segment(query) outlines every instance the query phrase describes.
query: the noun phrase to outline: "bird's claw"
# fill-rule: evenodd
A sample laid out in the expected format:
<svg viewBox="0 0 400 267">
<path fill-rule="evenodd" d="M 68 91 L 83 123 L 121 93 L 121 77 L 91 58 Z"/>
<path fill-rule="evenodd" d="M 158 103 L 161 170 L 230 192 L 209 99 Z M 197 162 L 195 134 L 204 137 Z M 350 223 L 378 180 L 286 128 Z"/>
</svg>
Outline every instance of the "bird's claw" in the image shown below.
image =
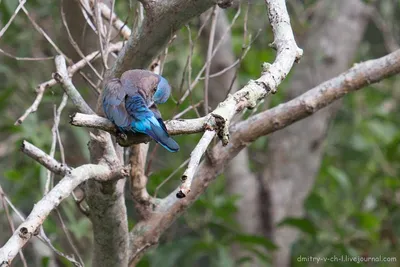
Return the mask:
<svg viewBox="0 0 400 267">
<path fill-rule="evenodd" d="M 121 139 L 125 141 L 128 139 L 127 135 L 125 133 L 118 131 L 117 132 L 117 138 Z"/>
</svg>

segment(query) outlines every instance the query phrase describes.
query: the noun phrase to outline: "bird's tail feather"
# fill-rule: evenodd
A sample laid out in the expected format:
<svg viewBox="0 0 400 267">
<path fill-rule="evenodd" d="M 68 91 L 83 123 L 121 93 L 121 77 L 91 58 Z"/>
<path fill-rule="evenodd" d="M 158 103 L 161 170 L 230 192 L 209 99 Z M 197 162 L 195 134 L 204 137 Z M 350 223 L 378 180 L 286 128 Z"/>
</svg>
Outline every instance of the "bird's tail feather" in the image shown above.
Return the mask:
<svg viewBox="0 0 400 267">
<path fill-rule="evenodd" d="M 176 152 L 178 151 L 180 147 L 179 146 L 174 139 L 171 138 L 166 131 L 164 131 L 163 127 L 161 127 L 152 123 L 150 123 L 151 129 L 146 129 L 145 133 L 152 137 L 155 141 L 171 152 Z"/>
</svg>

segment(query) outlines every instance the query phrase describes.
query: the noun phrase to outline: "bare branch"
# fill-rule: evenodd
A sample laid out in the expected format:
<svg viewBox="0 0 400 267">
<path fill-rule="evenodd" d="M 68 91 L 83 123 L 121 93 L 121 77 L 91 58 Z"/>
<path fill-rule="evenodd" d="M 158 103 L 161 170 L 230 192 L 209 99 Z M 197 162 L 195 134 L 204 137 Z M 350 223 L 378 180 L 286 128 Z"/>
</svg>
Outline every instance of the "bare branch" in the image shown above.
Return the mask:
<svg viewBox="0 0 400 267">
<path fill-rule="evenodd" d="M 182 117 L 182 116 L 188 112 L 193 109 L 195 109 L 199 106 L 205 101 L 202 100 L 200 101 L 196 104 L 190 106 L 185 109 L 179 113 L 175 115 L 174 115 L 172 119 L 178 119 Z"/>
<path fill-rule="evenodd" d="M 82 127 L 87 127 L 100 129 L 109 132 L 114 135 L 116 135 L 116 129 L 114 124 L 106 118 L 95 115 L 91 115 L 79 113 L 76 113 L 70 116 L 70 123 L 75 126 Z M 169 134 L 172 135 L 187 134 L 203 132 L 204 128 L 205 117 L 201 117 L 203 118 L 189 119 L 181 120 L 181 119 L 166 121 L 165 123 Z"/>
<path fill-rule="evenodd" d="M 6 216 L 12 233 L 13 232 L 15 231 L 15 228 L 13 220 L 11 217 L 8 207 L 5 195 L 1 185 L 0 186 L 0 197 L 3 207 L 4 211 L 5 209 Z M 19 252 L 20 257 L 24 267 L 27 267 L 27 264 L 26 259 L 21 249 Z"/>
<path fill-rule="evenodd" d="M 213 53 L 216 25 L 217 21 L 218 11 L 219 11 L 216 6 L 214 6 L 211 17 L 211 28 L 209 38 L 207 54 L 206 61 L 205 77 L 204 92 L 204 114 L 208 114 L 209 110 L 208 111 L 209 106 L 208 97 L 208 89 L 209 85 L 211 61 Z"/>
<path fill-rule="evenodd" d="M 59 54 L 64 56 L 69 62 L 71 61 L 61 50 L 47 34 L 36 22 L 30 15 L 26 8 L 22 5 L 22 7 L 21 7 L 24 12 L 34 27 L 40 34 L 44 36 L 44 37 L 52 46 L 57 52 Z"/>
<path fill-rule="evenodd" d="M 250 142 L 263 135 L 266 135 L 272 132 L 285 127 L 293 122 L 299 120 L 312 114 L 347 94 L 370 84 L 378 82 L 381 80 L 396 74 L 400 72 L 400 50 L 397 51 L 378 59 L 371 60 L 357 64 L 352 68 L 338 76 L 317 86 L 298 97 L 290 101 L 268 110 L 253 116 L 247 120 L 241 122 L 234 126 L 234 138 L 238 138 L 244 143 Z"/>
<path fill-rule="evenodd" d="M 371 7 L 370 12 L 370 16 L 376 26 L 381 32 L 382 36 L 384 40 L 384 44 L 388 52 L 393 52 L 397 50 L 400 46 L 397 41 L 395 37 L 396 36 L 394 32 L 392 30 L 387 23 L 385 19 L 380 13 L 378 9 L 376 8 Z"/>
<path fill-rule="evenodd" d="M 21 57 L 15 56 L 1 49 L 0 48 L 0 53 L 1 53 L 10 58 L 12 58 L 19 61 L 38 61 L 51 60 L 55 58 L 53 57 Z"/>
<path fill-rule="evenodd" d="M 65 92 L 70 98 L 74 104 L 80 111 L 85 113 L 88 114 L 94 114 L 95 112 L 93 111 L 82 97 L 79 92 L 74 86 L 70 77 L 66 66 L 65 59 L 63 56 L 56 56 L 55 60 L 57 72 L 53 74 L 53 78 L 62 85 L 63 88 Z"/>
<path fill-rule="evenodd" d="M 104 30 L 103 26 L 103 22 L 100 10 L 99 9 L 98 3 L 99 1 L 98 0 L 94 0 L 94 8 L 93 6 L 94 12 L 94 17 L 96 24 L 98 38 L 100 51 L 101 53 L 102 62 L 105 69 L 109 69 L 108 68 L 105 55 L 103 40 Z"/>
<path fill-rule="evenodd" d="M 87 60 L 85 56 L 74 39 L 70 31 L 66 18 L 63 5 L 65 4 L 61 3 L 61 14 L 62 22 L 64 26 L 67 33 L 70 44 L 74 47 L 75 50 L 82 59 L 84 59 L 86 63 L 92 70 L 99 79 L 102 80 L 102 77 L 98 72 L 95 67 L 91 64 L 89 60 Z M 64 0 L 60 1 L 63 2 L 63 1 Z"/>
<path fill-rule="evenodd" d="M 60 122 L 60 118 L 62 111 L 66 105 L 68 100 L 68 97 L 66 93 L 64 93 L 62 100 L 58 109 L 57 110 L 55 105 L 54 108 L 54 123 L 52 129 L 52 143 L 49 157 L 54 158 L 58 136 L 57 134 L 58 132 L 58 127 Z M 51 170 L 48 170 L 46 184 L 45 182 L 45 187 L 44 194 L 47 194 L 50 189 L 50 185 L 51 185 L 53 181 L 54 175 Z M 65 162 L 63 162 L 63 165 L 65 165 Z"/>
<path fill-rule="evenodd" d="M 20 10 L 26 2 L 26 0 L 23 0 L 19 2 L 19 4 L 13 14 L 10 18 L 9 20 L 3 28 L 1 29 L 0 34 L 0 40 L 1 38 L 4 34 L 13 21 Z"/>
<path fill-rule="evenodd" d="M 54 78 L 42 83 L 37 86 L 37 94 L 36 98 L 33 103 L 25 112 L 15 123 L 15 125 L 20 125 L 31 113 L 36 112 L 41 101 L 43 97 L 45 90 L 57 84 L 57 82 Z M 75 73 L 81 69 L 86 66 L 88 60 L 89 62 L 99 57 L 100 53 L 99 51 L 95 51 L 88 55 L 84 58 L 68 68 L 68 73 L 71 78 Z M 108 51 L 113 52 L 121 50 L 124 42 L 119 42 L 114 44 L 113 44 L 108 47 Z"/>
<path fill-rule="evenodd" d="M 37 147 L 27 141 L 23 141 L 21 147 L 21 151 L 38 162 L 49 170 L 53 172 L 54 173 L 62 175 L 66 175 L 71 172 L 71 168 L 66 165 L 60 163 Z"/>
<path fill-rule="evenodd" d="M 195 148 L 191 153 L 189 162 L 188 167 L 184 173 L 181 178 L 182 184 L 179 191 L 176 196 L 179 198 L 184 198 L 190 191 L 191 185 L 195 174 L 201 159 L 206 150 L 214 137 L 216 133 L 213 131 L 206 131 L 203 136 L 198 143 Z"/>
<path fill-rule="evenodd" d="M 22 224 L 17 229 L 8 241 L 0 250 L 0 263 L 11 264 L 11 262 L 18 252 L 28 241 L 32 237 L 39 234 L 40 227 L 48 215 L 60 204 L 62 200 L 69 196 L 76 186 L 89 179 L 94 178 L 98 180 L 106 181 L 112 179 L 119 179 L 127 176 L 128 172 L 127 168 L 121 168 L 114 170 L 110 170 L 109 166 L 92 164 L 86 164 L 67 172 L 66 176 L 34 206 L 30 214 Z M 25 142 L 25 148 L 27 142 Z"/>
<path fill-rule="evenodd" d="M 186 160 L 177 168 L 166 178 L 157 186 L 155 190 L 154 195 L 153 197 L 156 198 L 158 193 L 158 192 L 162 186 L 170 180 L 179 170 L 189 163 L 190 158 Z"/>
<path fill-rule="evenodd" d="M 148 179 L 144 172 L 145 168 L 147 154 L 148 148 L 148 144 L 139 144 L 131 146 L 130 155 L 129 157 L 131 166 L 130 181 L 130 191 L 133 199 L 136 203 L 136 208 L 141 217 L 145 218 L 149 216 L 151 206 L 154 202 L 154 200 L 147 191 L 146 187 Z"/>
<path fill-rule="evenodd" d="M 212 59 L 215 55 L 224 42 L 225 40 L 229 35 L 231 29 L 235 23 L 239 16 L 241 12 L 241 8 L 239 8 L 231 22 L 223 34 L 220 38 L 218 42 L 213 49 L 211 57 L 207 59 L 201 70 L 200 70 L 195 79 L 192 83 L 190 78 L 189 81 L 189 87 L 185 92 L 178 102 L 178 103 L 182 103 L 191 93 L 194 88 L 198 83 L 202 77 L 201 77 L 206 69 L 207 65 L 210 64 Z M 191 55 L 193 51 L 193 47 L 191 46 Z M 206 23 L 204 23 L 201 27 L 205 27 Z M 199 32 L 203 29 L 201 28 L 200 27 Z M 191 71 L 188 73 L 191 74 Z"/>
<path fill-rule="evenodd" d="M 131 33 L 131 29 L 127 26 L 125 22 L 118 18 L 116 14 L 105 4 L 101 2 L 98 4 L 102 14 L 106 19 L 110 21 L 116 30 L 120 32 L 124 39 L 128 39 L 130 37 Z M 90 0 L 93 1 L 95 0 Z"/>
<path fill-rule="evenodd" d="M 216 3 L 212 0 L 197 1 L 191 0 L 185 1 L 173 0 L 171 1 L 153 1 L 147 2 L 144 6 L 146 11 L 146 15 L 141 26 L 141 30 L 136 33 L 131 35 L 127 43 L 123 48 L 109 74 L 112 77 L 119 77 L 125 71 L 129 69 L 140 68 L 146 68 L 151 62 L 167 44 L 174 32 L 186 23 L 192 18 L 203 12 Z M 174 16 L 170 16 L 173 12 Z"/>
<path fill-rule="evenodd" d="M 82 266 L 79 262 L 75 261 L 76 260 L 72 257 L 67 255 L 55 248 L 52 244 L 50 240 L 47 236 L 43 229 L 43 227 L 40 227 L 39 235 L 37 236 L 40 241 L 41 241 L 51 249 L 58 255 L 65 258 L 76 266 Z M 3 197 L 4 199 L 20 219 L 22 221 L 26 220 L 25 219 L 25 215 L 24 215 L 17 209 L 6 195 L 4 191 L 3 192 Z"/>
</svg>

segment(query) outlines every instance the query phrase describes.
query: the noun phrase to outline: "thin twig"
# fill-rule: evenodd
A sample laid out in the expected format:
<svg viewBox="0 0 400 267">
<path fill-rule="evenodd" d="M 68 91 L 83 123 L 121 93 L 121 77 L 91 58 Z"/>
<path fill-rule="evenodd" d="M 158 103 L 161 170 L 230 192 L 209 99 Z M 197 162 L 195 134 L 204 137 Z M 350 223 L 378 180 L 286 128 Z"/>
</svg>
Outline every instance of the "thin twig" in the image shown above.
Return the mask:
<svg viewBox="0 0 400 267">
<path fill-rule="evenodd" d="M 67 59 L 69 63 L 72 63 L 72 60 L 67 57 L 61 50 L 53 41 L 47 34 L 36 22 L 30 15 L 26 8 L 23 6 L 22 5 L 22 9 L 34 27 L 40 34 L 44 36 L 46 40 L 50 43 L 57 52 L 58 54 L 62 55 Z"/>
<path fill-rule="evenodd" d="M 5 50 L 0 49 L 0 53 L 4 54 L 6 56 L 14 59 L 20 61 L 38 61 L 51 60 L 55 58 L 53 57 L 21 57 L 15 56 L 9 53 L 4 51 Z"/>
<path fill-rule="evenodd" d="M 3 207 L 5 211 L 6 215 L 10 228 L 11 232 L 15 232 L 15 228 L 13 220 L 9 212 L 8 206 L 5 199 L 5 194 L 0 184 L 0 196 Z M 24 267 L 26 267 L 28 266 L 26 260 L 26 259 L 21 249 L 19 252 L 20 257 Z"/>
<path fill-rule="evenodd" d="M 26 2 L 26 0 L 23 0 L 19 2 L 19 4 L 13 14 L 10 18 L 8 22 L 6 24 L 0 31 L 0 40 L 1 38 L 4 34 L 13 21 L 20 10 Z"/>
<path fill-rule="evenodd" d="M 60 121 L 60 118 L 62 111 L 66 105 L 68 100 L 68 95 L 64 92 L 63 97 L 58 109 L 57 110 L 55 104 L 54 107 L 54 121 L 52 129 L 52 142 L 50 151 L 49 155 L 54 158 L 58 136 L 57 134 Z M 47 173 L 47 179 L 45 184 L 44 195 L 46 195 L 49 191 L 51 187 L 51 184 L 53 184 L 54 174 L 52 171 L 48 170 Z M 65 163 L 65 159 L 64 158 L 63 163 Z"/>
<path fill-rule="evenodd" d="M 202 100 L 197 103 L 198 104 L 192 105 L 190 106 L 185 109 L 179 113 L 173 116 L 173 120 L 181 118 L 182 116 L 188 112 L 193 109 L 195 109 L 199 106 L 205 101 Z"/>
<path fill-rule="evenodd" d="M 56 141 L 58 140 L 62 161 L 62 165 L 66 165 L 65 160 L 64 150 L 60 136 L 59 132 L 59 128 L 60 118 L 63 110 L 67 103 L 68 99 L 68 95 L 64 92 L 62 100 L 57 110 L 54 104 L 54 123 L 52 129 L 52 143 L 50 152 L 49 156 L 54 158 L 56 147 Z M 54 209 L 58 215 L 60 221 L 64 232 L 67 238 L 67 240 L 73 250 L 75 254 L 79 259 L 83 267 L 84 263 L 75 245 L 72 240 L 61 215 L 58 208 Z M 46 183 L 45 188 L 44 195 L 46 195 L 52 187 L 54 180 L 54 173 L 50 170 L 48 170 Z"/>
<path fill-rule="evenodd" d="M 99 4 L 102 14 L 114 27 L 114 28 L 119 32 L 117 33 L 122 35 L 124 39 L 129 39 L 129 38 L 131 34 L 131 29 L 127 26 L 127 22 L 120 19 L 117 16 L 114 12 L 113 8 L 114 4 L 112 4 L 112 8 L 110 11 L 110 8 L 105 4 L 101 2 Z"/>
<path fill-rule="evenodd" d="M 108 66 L 106 61 L 104 48 L 103 37 L 103 23 L 102 18 L 99 7 L 98 0 L 94 0 L 94 8 L 95 18 L 98 36 L 99 46 L 101 54 L 102 60 L 103 65 L 105 69 L 108 69 Z"/>
<path fill-rule="evenodd" d="M 233 86 L 238 75 L 240 66 L 247 53 L 251 48 L 252 44 L 253 44 L 260 34 L 262 30 L 260 29 L 259 29 L 255 36 L 250 42 L 250 44 L 244 47 L 242 45 L 242 50 L 241 54 L 239 58 L 238 66 L 236 69 L 234 76 L 233 76 L 231 81 L 230 86 L 226 94 L 226 97 L 231 93 Z M 250 33 L 248 38 L 251 39 L 251 35 Z M 244 42 L 246 39 L 245 37 Z"/>
<path fill-rule="evenodd" d="M 114 11 L 115 4 L 115 0 L 112 0 L 111 6 L 111 10 L 109 20 L 105 45 L 105 62 L 109 61 L 108 60 L 108 54 L 109 56 L 108 50 L 108 46 L 110 42 L 111 35 L 112 29 L 111 29 Z"/>
<path fill-rule="evenodd" d="M 95 83 L 82 71 L 79 71 L 79 73 L 85 81 L 86 82 L 89 84 L 90 88 L 92 88 L 93 92 L 98 96 L 101 92 L 101 91 Z"/>
<path fill-rule="evenodd" d="M 204 97 L 204 113 L 208 115 L 208 106 L 209 108 L 208 99 L 208 90 L 210 77 L 208 76 L 210 75 L 211 61 L 214 44 L 215 36 L 216 26 L 218 15 L 218 9 L 215 5 L 212 11 L 211 22 L 211 28 L 209 38 L 207 54 L 206 63 L 205 76 Z"/>
<path fill-rule="evenodd" d="M 165 179 L 156 187 L 153 197 L 156 198 L 158 193 L 159 189 L 173 177 L 179 170 L 188 164 L 190 159 L 187 159 L 177 168 Z"/>
<path fill-rule="evenodd" d="M 242 50 L 242 56 L 244 53 L 243 54 L 244 51 L 248 51 L 247 49 L 250 49 L 251 44 L 246 47 L 248 48 L 245 50 L 248 36 L 247 35 L 248 29 L 247 24 L 248 26 L 248 19 L 250 8 L 251 5 L 250 0 L 248 0 L 247 3 L 246 9 L 243 26 L 243 35 Z M 239 70 L 242 60 L 244 57 L 241 56 L 239 59 L 238 68 L 237 67 L 233 77 L 232 78 L 229 88 L 226 95 L 230 94 L 231 91 L 236 80 Z"/>
<path fill-rule="evenodd" d="M 91 13 L 91 8 L 89 4 L 88 0 L 79 0 L 79 1 L 81 7 L 81 11 L 85 19 L 86 23 L 85 25 L 89 25 L 93 31 L 97 34 L 98 34 L 96 27 L 94 25 L 90 19 L 88 15 L 93 16 L 92 11 Z"/>
<path fill-rule="evenodd" d="M 73 241 L 70 233 L 64 222 L 61 214 L 58 208 L 55 209 L 55 210 L 57 214 L 62 227 L 63 231 L 65 234 L 67 238 L 67 240 L 75 254 L 78 258 L 83 267 L 84 266 L 84 262 L 76 246 Z"/>
<path fill-rule="evenodd" d="M 62 5 L 63 0 L 61 0 L 61 14 L 62 22 L 66 30 L 68 37 L 70 43 L 81 58 L 85 60 L 86 64 L 91 68 L 97 77 L 101 80 L 103 79 L 96 69 L 91 63 L 91 62 L 87 60 L 85 56 L 74 39 L 71 33 L 68 25 L 63 7 L 63 3 Z"/>
<path fill-rule="evenodd" d="M 392 52 L 396 51 L 400 47 L 395 38 L 395 34 L 394 34 L 392 29 L 391 28 L 387 23 L 380 13 L 376 8 L 372 8 L 371 13 L 371 18 L 374 23 L 376 26 L 381 32 L 384 42 L 384 44 L 388 52 Z"/>
<path fill-rule="evenodd" d="M 54 247 L 44 231 L 43 227 L 41 227 L 39 233 L 39 235 L 37 235 L 37 238 L 46 245 L 53 251 L 58 255 L 64 258 L 74 264 L 74 266 L 78 266 L 76 267 L 83 266 L 72 257 L 65 254 Z M 20 218 L 21 222 L 24 222 L 26 216 L 21 213 L 13 204 L 10 200 L 5 194 L 3 191 L 3 198 L 12 209 L 19 218 Z"/>
<path fill-rule="evenodd" d="M 188 88 L 178 102 L 179 104 L 183 102 L 192 92 L 193 88 L 197 85 L 206 68 L 207 64 L 210 64 L 208 60 L 207 60 L 197 75 L 194 81 L 190 84 Z M 212 58 L 218 50 L 222 44 L 223 42 L 230 32 L 231 29 L 235 23 L 241 12 L 241 8 L 239 8 L 236 13 L 229 26 L 225 31 L 218 42 L 213 49 L 214 49 L 211 57 L 210 60 L 212 60 Z"/>
<path fill-rule="evenodd" d="M 53 86 L 57 84 L 57 82 L 54 78 L 50 80 L 42 83 L 38 85 L 36 90 L 37 92 L 37 96 L 32 104 L 25 112 L 15 123 L 15 125 L 19 125 L 32 113 L 36 112 L 46 89 Z M 100 55 L 100 51 L 95 51 L 85 57 L 86 58 L 79 61 L 73 65 L 68 68 L 68 73 L 71 78 L 75 73 L 81 69 L 86 66 L 86 60 L 91 61 L 95 59 Z M 119 42 L 109 46 L 109 51 L 113 52 L 121 50 L 123 46 L 123 42 Z"/>
</svg>

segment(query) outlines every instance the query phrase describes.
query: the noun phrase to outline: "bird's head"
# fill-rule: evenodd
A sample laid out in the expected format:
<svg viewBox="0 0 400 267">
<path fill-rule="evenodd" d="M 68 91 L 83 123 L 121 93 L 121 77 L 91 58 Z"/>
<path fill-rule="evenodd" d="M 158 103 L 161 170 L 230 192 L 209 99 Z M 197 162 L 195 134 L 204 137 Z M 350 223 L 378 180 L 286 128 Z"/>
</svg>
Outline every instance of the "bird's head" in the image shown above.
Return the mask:
<svg viewBox="0 0 400 267">
<path fill-rule="evenodd" d="M 157 104 L 165 103 L 168 99 L 170 95 L 171 91 L 171 88 L 167 81 L 164 77 L 160 76 L 159 75 L 160 79 L 156 87 L 154 88 L 155 92 L 153 96 L 153 101 Z"/>
</svg>

